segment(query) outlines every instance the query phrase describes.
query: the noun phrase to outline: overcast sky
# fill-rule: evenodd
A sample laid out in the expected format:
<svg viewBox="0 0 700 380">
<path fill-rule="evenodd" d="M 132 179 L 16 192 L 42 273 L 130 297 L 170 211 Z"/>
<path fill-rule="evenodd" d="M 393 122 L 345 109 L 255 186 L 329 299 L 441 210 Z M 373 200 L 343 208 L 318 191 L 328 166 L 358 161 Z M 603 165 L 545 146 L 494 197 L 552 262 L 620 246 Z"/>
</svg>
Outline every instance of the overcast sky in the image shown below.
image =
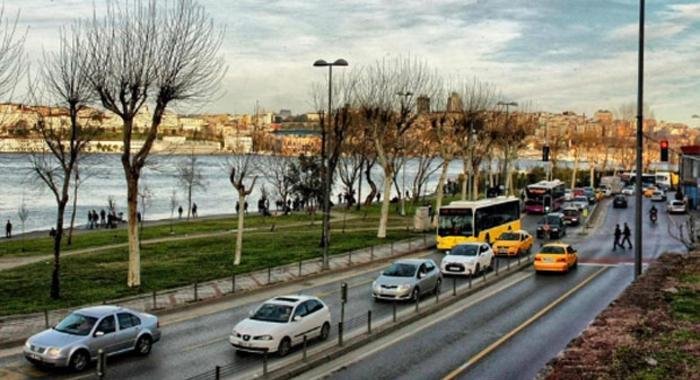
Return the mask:
<svg viewBox="0 0 700 380">
<path fill-rule="evenodd" d="M 621 104 L 636 101 L 638 0 L 513 0 L 401 1 L 201 0 L 217 23 L 226 30 L 223 50 L 229 69 L 222 86 L 226 93 L 198 111 L 207 112 L 252 113 L 257 99 L 262 108 L 273 111 L 289 107 L 295 114 L 311 110 L 309 97 L 311 82 L 325 80 L 327 72 L 310 66 L 318 58 L 345 58 L 354 66 L 367 65 L 382 57 L 409 54 L 423 58 L 447 77 L 453 79 L 477 77 L 494 84 L 508 100 L 532 103 L 538 109 L 555 112 L 569 110 L 591 114 L 600 108 L 617 109 Z M 700 127 L 700 119 L 691 119 L 691 115 L 700 113 L 700 4 L 691 1 L 647 0 L 646 99 L 658 119 L 677 121 Z M 99 11 L 105 4 L 99 0 L 5 0 L 6 14 L 21 11 L 20 24 L 28 27 L 27 50 L 31 59 L 39 57 L 42 49 L 55 48 L 58 28 L 79 17 L 90 16 L 95 3 Z"/>
</svg>

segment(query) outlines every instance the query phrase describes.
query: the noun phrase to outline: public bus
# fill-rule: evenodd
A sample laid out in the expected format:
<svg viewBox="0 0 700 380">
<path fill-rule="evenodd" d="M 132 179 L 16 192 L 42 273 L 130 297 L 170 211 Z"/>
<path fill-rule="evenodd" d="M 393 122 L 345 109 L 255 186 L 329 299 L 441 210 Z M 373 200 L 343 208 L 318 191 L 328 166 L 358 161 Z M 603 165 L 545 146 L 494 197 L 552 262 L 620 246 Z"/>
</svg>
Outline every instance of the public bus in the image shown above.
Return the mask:
<svg viewBox="0 0 700 380">
<path fill-rule="evenodd" d="M 524 208 L 526 213 L 531 214 L 535 213 L 542 214 L 547 212 L 556 211 L 560 209 L 565 201 L 565 184 L 561 181 L 556 179 L 552 181 L 541 181 L 537 183 L 528 185 L 525 190 L 525 196 L 526 196 Z"/>
<path fill-rule="evenodd" d="M 652 173 L 642 173 L 642 187 L 652 186 L 656 186 L 656 175 Z M 630 171 L 628 175 L 623 174 L 623 180 L 625 180 L 625 176 L 628 184 L 633 185 L 636 183 L 636 171 Z"/>
<path fill-rule="evenodd" d="M 438 250 L 451 250 L 455 245 L 466 242 L 484 242 L 493 243 L 504 231 L 517 230 L 521 229 L 520 210 L 520 200 L 515 197 L 505 197 L 502 196 L 475 201 L 455 201 L 439 209 L 438 224 L 436 241 Z"/>
</svg>

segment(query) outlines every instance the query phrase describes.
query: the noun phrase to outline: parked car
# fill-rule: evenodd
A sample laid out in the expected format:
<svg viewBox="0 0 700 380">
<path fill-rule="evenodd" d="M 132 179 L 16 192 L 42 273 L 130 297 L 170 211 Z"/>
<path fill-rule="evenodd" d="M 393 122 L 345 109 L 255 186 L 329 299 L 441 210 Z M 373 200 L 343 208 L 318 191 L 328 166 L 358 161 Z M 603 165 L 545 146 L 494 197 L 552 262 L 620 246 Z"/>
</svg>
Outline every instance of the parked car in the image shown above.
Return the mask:
<svg viewBox="0 0 700 380">
<path fill-rule="evenodd" d="M 684 201 L 677 200 L 673 200 L 667 203 L 667 212 L 670 213 L 674 213 L 685 214 L 687 211 L 687 207 Z"/>
<path fill-rule="evenodd" d="M 276 352 L 278 356 L 286 356 L 293 346 L 302 343 L 305 335 L 307 339 L 316 338 L 323 340 L 327 339 L 330 332 L 331 322 L 330 311 L 323 301 L 316 297 L 304 295 L 292 295 L 272 298 L 264 302 L 245 319 L 235 325 L 229 338 L 229 343 L 238 351 L 257 353 L 272 353 Z"/>
<path fill-rule="evenodd" d="M 566 226 L 564 223 L 564 213 L 550 213 L 546 215 L 539 221 L 536 232 L 537 238 L 544 238 L 547 234 L 550 239 L 558 239 L 566 235 Z"/>
<path fill-rule="evenodd" d="M 613 201 L 613 208 L 627 208 L 628 203 L 627 200 L 626 196 L 622 195 L 616 195 Z"/>
<path fill-rule="evenodd" d="M 435 292 L 439 291 L 442 280 L 442 275 L 438 269 L 434 261 L 430 259 L 402 259 L 394 262 L 385 270 L 380 275 L 372 284 L 372 293 L 375 300 L 385 299 L 386 300 L 411 300 L 415 301 L 419 299 L 421 295 L 431 292 Z M 457 244 L 450 253 L 459 247 L 461 246 Z"/>
<path fill-rule="evenodd" d="M 624 187 L 621 192 L 623 195 L 630 196 L 634 195 L 636 191 L 636 187 L 632 185 L 630 185 Z"/>
<path fill-rule="evenodd" d="M 536 273 L 547 271 L 567 272 L 571 269 L 576 268 L 578 263 L 577 252 L 571 245 L 563 243 L 553 243 L 544 245 L 536 255 L 533 263 Z"/>
<path fill-rule="evenodd" d="M 441 271 L 443 274 L 472 275 L 477 275 L 482 271 L 493 268 L 495 259 L 493 250 L 489 244 L 477 242 L 467 243 L 459 244 L 444 257 L 441 263 Z"/>
<path fill-rule="evenodd" d="M 511 256 L 520 255 L 524 253 L 529 254 L 534 240 L 532 236 L 527 231 L 521 230 L 516 231 L 503 232 L 493 244 L 493 248 L 494 254 Z"/>
<path fill-rule="evenodd" d="M 102 349 L 109 356 L 124 352 L 133 351 L 140 355 L 149 355 L 152 345 L 161 338 L 157 316 L 117 306 L 104 305 L 79 309 L 71 313 L 55 326 L 31 337 L 26 341 L 23 351 L 25 358 L 31 363 L 39 366 L 62 367 L 68 367 L 74 371 L 83 371 L 91 361 L 98 359 L 98 350 Z"/>
<path fill-rule="evenodd" d="M 651 197 L 651 201 L 656 202 L 665 202 L 667 199 L 666 192 L 662 190 L 655 190 Z"/>
<path fill-rule="evenodd" d="M 564 216 L 563 215 L 564 223 L 569 226 L 574 225 L 579 225 L 581 221 L 581 212 L 575 207 L 566 207 L 562 212 Z"/>
</svg>

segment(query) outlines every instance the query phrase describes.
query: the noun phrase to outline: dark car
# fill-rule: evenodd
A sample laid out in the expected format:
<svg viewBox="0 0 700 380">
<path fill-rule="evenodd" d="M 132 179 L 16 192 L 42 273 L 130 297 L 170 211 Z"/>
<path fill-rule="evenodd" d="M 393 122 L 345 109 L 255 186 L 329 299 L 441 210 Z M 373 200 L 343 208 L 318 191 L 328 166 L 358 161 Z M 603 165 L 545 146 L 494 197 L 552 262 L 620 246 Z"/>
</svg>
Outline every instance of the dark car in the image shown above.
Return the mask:
<svg viewBox="0 0 700 380">
<path fill-rule="evenodd" d="M 538 238 L 543 238 L 548 235 L 549 239 L 558 239 L 566 235 L 566 225 L 564 222 L 564 214 L 559 212 L 547 214 L 542 218 L 538 224 L 536 234 Z"/>
<path fill-rule="evenodd" d="M 575 207 L 568 207 L 570 208 L 565 208 L 562 212 L 564 216 L 563 215 L 564 223 L 569 226 L 574 225 L 579 225 L 581 221 L 581 212 Z"/>
<path fill-rule="evenodd" d="M 628 203 L 626 197 L 623 195 L 616 195 L 613 201 L 613 208 L 627 208 Z"/>
<path fill-rule="evenodd" d="M 584 190 L 584 194 L 588 199 L 589 204 L 591 205 L 595 204 L 597 200 L 595 192 L 593 188 L 589 187 L 584 187 L 583 190 Z"/>
</svg>

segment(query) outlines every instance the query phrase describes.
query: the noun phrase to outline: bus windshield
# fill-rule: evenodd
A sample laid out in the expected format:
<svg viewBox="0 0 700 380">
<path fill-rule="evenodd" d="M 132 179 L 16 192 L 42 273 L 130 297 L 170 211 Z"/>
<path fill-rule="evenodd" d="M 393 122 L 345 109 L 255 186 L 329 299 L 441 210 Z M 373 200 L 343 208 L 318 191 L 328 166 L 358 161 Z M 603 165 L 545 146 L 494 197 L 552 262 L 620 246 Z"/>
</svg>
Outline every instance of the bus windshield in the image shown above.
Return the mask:
<svg viewBox="0 0 700 380">
<path fill-rule="evenodd" d="M 438 227 L 438 236 L 473 236 L 473 224 L 472 209 L 447 210 L 443 209 L 440 212 Z"/>
</svg>

